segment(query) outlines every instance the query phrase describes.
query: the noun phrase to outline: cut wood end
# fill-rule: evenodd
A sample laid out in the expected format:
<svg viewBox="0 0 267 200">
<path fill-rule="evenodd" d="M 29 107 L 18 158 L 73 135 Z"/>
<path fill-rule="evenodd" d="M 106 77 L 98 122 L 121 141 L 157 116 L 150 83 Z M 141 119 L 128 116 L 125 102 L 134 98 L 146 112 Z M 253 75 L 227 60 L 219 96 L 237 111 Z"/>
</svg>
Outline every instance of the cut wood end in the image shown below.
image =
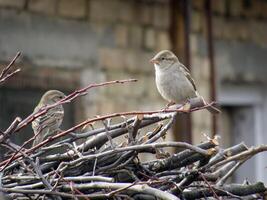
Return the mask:
<svg viewBox="0 0 267 200">
<path fill-rule="evenodd" d="M 17 116 L 15 120 L 19 122 L 23 121 L 22 120 L 22 118 L 18 117 Z"/>
<path fill-rule="evenodd" d="M 208 155 L 210 155 L 210 156 L 215 154 L 219 151 L 215 148 L 212 148 L 207 150 Z"/>
<path fill-rule="evenodd" d="M 186 112 L 190 111 L 191 107 L 190 103 L 186 103 L 183 107 L 183 111 L 187 111 Z"/>
<path fill-rule="evenodd" d="M 214 138 L 210 140 L 214 145 L 219 146 L 219 140 L 218 142 L 219 137 L 215 136 Z"/>
<path fill-rule="evenodd" d="M 143 114 L 138 114 L 137 117 L 138 120 L 143 120 L 144 116 Z"/>
</svg>

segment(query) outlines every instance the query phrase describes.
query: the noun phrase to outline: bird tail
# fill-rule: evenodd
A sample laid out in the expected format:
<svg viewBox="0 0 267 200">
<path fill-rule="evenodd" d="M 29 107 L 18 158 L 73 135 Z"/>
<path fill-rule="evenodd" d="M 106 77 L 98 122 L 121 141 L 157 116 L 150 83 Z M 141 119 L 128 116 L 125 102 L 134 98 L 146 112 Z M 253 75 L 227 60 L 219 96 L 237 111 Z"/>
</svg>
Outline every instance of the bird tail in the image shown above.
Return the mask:
<svg viewBox="0 0 267 200">
<path fill-rule="evenodd" d="M 207 107 L 206 110 L 207 110 L 212 114 L 218 114 L 222 112 L 217 108 L 211 105 Z"/>
<path fill-rule="evenodd" d="M 206 105 L 207 106 L 206 109 L 207 110 L 212 114 L 218 114 L 222 112 L 219 110 L 219 109 L 212 105 L 207 103 L 202 96 L 201 96 L 197 93 L 198 96 L 201 97 L 202 100 L 205 106 Z"/>
</svg>

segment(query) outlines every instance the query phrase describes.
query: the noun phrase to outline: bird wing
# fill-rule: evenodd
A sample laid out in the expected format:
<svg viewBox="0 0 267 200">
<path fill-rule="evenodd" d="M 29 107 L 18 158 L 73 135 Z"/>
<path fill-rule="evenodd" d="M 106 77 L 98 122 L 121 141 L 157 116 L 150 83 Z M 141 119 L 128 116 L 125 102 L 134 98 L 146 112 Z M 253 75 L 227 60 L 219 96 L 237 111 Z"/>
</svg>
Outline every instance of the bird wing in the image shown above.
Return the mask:
<svg viewBox="0 0 267 200">
<path fill-rule="evenodd" d="M 48 110 L 46 114 L 42 115 L 37 118 L 32 122 L 32 126 L 33 128 L 36 132 L 35 134 L 39 132 L 41 130 L 39 129 L 44 129 L 45 127 L 49 127 L 60 128 L 58 127 L 53 127 L 56 126 L 60 126 L 64 115 L 64 110 L 59 107 L 55 107 Z M 39 110 L 38 108 L 37 110 Z"/>
<path fill-rule="evenodd" d="M 196 87 L 195 83 L 193 79 L 190 74 L 190 71 L 187 69 L 189 68 L 187 68 L 182 64 L 180 64 L 180 67 L 181 69 L 184 73 L 187 79 L 189 80 L 193 87 L 195 91 L 197 90 Z"/>
<path fill-rule="evenodd" d="M 33 120 L 32 123 L 32 128 L 34 132 L 34 134 L 37 134 L 38 132 L 38 128 L 40 125 L 40 118 L 43 116 L 39 116 L 39 117 Z M 33 112 L 33 113 L 37 113 L 39 110 L 43 105 L 42 104 L 38 104 L 35 108 Z"/>
</svg>

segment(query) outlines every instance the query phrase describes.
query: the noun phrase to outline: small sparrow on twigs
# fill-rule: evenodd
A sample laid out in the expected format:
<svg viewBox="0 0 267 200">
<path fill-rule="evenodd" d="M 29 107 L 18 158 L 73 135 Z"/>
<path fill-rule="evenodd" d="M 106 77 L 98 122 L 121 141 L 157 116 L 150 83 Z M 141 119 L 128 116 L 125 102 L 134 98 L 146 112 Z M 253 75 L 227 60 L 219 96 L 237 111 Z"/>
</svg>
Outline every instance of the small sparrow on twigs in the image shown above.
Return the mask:
<svg viewBox="0 0 267 200">
<path fill-rule="evenodd" d="M 206 104 L 203 98 L 198 94 L 195 83 L 190 74 L 188 69 L 181 63 L 179 61 L 177 57 L 171 51 L 167 50 L 161 51 L 152 58 L 150 62 L 154 64 L 155 69 L 156 81 L 156 85 L 158 90 L 162 97 L 168 101 L 168 106 L 175 103 L 184 104 L 188 101 L 193 98 L 199 97 L 203 99 L 203 103 Z M 218 109 L 212 106 L 205 108 L 212 113 L 215 114 L 220 112 Z"/>
<path fill-rule="evenodd" d="M 34 139 L 33 146 L 34 146 L 41 142 L 49 136 L 56 134 L 60 129 L 59 127 L 61 126 L 63 120 L 64 114 L 64 110 L 62 105 L 58 105 L 50 109 L 43 115 L 42 115 L 35 119 L 32 123 L 32 128 L 34 132 L 35 136 L 35 141 Z M 40 101 L 36 107 L 35 106 L 34 112 L 38 112 L 42 107 L 54 104 L 65 97 L 65 95 L 61 92 L 57 90 L 48 90 L 42 97 Z"/>
</svg>

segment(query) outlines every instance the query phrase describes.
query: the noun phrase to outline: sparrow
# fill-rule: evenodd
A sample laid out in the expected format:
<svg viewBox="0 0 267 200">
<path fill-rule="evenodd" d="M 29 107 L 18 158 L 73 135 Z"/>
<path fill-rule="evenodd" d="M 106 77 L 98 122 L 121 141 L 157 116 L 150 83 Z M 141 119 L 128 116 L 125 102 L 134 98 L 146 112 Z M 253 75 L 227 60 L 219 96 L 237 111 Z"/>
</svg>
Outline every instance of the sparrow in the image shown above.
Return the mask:
<svg viewBox="0 0 267 200">
<path fill-rule="evenodd" d="M 193 98 L 200 97 L 203 101 L 205 105 L 206 103 L 203 98 L 199 95 L 194 81 L 190 74 L 189 70 L 180 62 L 175 54 L 168 50 L 162 50 L 153 57 L 150 62 L 154 64 L 155 70 L 155 80 L 157 88 L 162 97 L 169 102 L 168 105 L 176 104 L 184 104 Z M 220 110 L 212 106 L 205 108 L 213 114 L 221 113 Z"/>
<path fill-rule="evenodd" d="M 32 128 L 34 132 L 35 138 L 33 143 L 33 147 L 34 146 L 46 139 L 47 137 L 56 134 L 59 130 L 60 132 L 60 127 L 62 123 L 64 115 L 64 110 L 62 105 L 58 105 L 48 110 L 45 114 L 38 117 L 32 122 Z M 34 113 L 41 109 L 40 108 L 54 104 L 62 99 L 66 97 L 65 94 L 57 90 L 49 90 L 42 96 L 40 101 L 34 110 Z"/>
</svg>

